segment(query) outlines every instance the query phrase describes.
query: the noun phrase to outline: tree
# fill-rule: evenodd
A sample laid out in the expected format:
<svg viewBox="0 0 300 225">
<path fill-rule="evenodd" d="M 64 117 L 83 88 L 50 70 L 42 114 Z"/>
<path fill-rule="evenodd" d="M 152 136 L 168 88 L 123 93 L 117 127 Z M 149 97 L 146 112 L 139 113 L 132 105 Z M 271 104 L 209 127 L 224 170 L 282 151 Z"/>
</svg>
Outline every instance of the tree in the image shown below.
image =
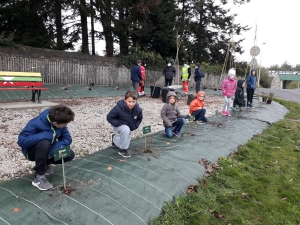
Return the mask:
<svg viewBox="0 0 300 225">
<path fill-rule="evenodd" d="M 11 37 L 14 43 L 29 46 L 43 48 L 50 48 L 53 44 L 54 37 L 53 36 L 52 27 L 47 23 L 47 13 L 43 7 L 43 1 L 34 0 L 30 1 L 22 0 L 18 1 L 8 0 L 2 1 L 0 9 L 0 33 L 4 33 L 4 38 Z"/>
</svg>

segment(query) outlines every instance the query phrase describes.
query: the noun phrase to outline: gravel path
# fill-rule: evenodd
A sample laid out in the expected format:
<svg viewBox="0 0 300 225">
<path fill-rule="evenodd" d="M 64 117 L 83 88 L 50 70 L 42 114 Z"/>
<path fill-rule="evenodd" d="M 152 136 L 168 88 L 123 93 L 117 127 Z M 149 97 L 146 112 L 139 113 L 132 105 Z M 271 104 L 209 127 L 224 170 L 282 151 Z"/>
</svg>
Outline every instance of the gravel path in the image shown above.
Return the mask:
<svg viewBox="0 0 300 225">
<path fill-rule="evenodd" d="M 121 97 L 107 97 L 105 98 L 91 98 L 69 99 L 51 99 L 48 101 L 65 104 L 71 107 L 75 113 L 75 121 L 70 123 L 68 127 L 73 139 L 71 147 L 76 152 L 76 159 L 106 148 L 110 146 L 110 135 L 113 131 L 110 124 L 106 120 L 106 115 Z M 31 118 L 35 117 L 47 107 L 43 107 L 41 108 L 13 109 L 0 109 L 0 132 L 1 136 L 0 141 L 0 182 L 16 178 L 28 174 L 33 173 L 32 169 L 35 164 L 25 159 L 20 148 L 17 144 L 17 139 L 20 132 Z M 143 114 L 144 118 L 139 129 L 132 133 L 132 139 L 142 136 L 142 126 L 151 125 L 151 129 L 154 133 L 164 129 L 160 115 L 160 111 L 164 103 L 159 99 L 155 99 L 147 97 L 142 97 L 138 101 L 143 110 Z M 223 104 L 223 98 L 213 95 L 208 95 L 206 98 L 207 117 L 214 115 L 216 110 L 220 110 Z M 184 97 L 177 103 L 182 114 L 188 114 L 189 107 L 186 103 L 188 97 Z"/>
</svg>

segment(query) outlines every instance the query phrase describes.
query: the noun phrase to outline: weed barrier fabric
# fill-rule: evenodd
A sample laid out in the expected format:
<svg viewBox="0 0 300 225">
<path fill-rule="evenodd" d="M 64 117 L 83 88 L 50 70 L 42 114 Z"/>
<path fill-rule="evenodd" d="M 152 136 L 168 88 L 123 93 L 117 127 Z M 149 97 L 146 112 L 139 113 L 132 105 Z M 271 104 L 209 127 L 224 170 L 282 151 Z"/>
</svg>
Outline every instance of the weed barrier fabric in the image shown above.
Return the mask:
<svg viewBox="0 0 300 225">
<path fill-rule="evenodd" d="M 212 163 L 216 163 L 219 157 L 225 157 L 237 149 L 239 145 L 247 143 L 253 136 L 261 133 L 269 125 L 283 118 L 288 110 L 275 101 L 270 105 L 263 105 L 250 110 L 245 110 L 236 117 L 234 111 L 231 117 L 226 117 L 219 114 L 209 118 L 210 123 L 203 125 L 189 123 L 185 124 L 182 131 L 182 138 L 166 138 L 163 131 L 133 140 L 130 147 L 132 157 L 126 160 L 117 154 L 118 148 L 111 147 L 66 164 L 66 185 L 72 189 L 67 193 L 63 193 L 63 188 L 62 166 L 54 167 L 55 174 L 48 176 L 48 179 L 55 187 L 48 191 L 40 191 L 31 185 L 33 175 L 28 175 L 17 179 L 4 182 L 0 184 L 0 224 L 79 224 L 111 224 L 134 225 L 147 224 L 149 220 L 159 215 L 166 202 L 173 200 L 174 196 L 185 196 L 188 185 L 195 184 L 206 174 L 205 166 L 198 162 L 204 157 Z"/>
</svg>

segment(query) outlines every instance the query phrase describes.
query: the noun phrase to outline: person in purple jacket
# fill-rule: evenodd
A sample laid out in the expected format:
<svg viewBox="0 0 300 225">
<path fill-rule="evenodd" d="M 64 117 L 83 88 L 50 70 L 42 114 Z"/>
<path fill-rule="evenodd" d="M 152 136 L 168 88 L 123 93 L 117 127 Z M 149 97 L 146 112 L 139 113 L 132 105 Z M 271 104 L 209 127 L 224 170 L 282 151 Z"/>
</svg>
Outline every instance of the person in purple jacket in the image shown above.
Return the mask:
<svg viewBox="0 0 300 225">
<path fill-rule="evenodd" d="M 224 97 L 225 102 L 224 103 L 223 109 L 221 113 L 226 116 L 231 116 L 229 112 L 230 105 L 231 103 L 231 99 L 235 94 L 237 86 L 237 83 L 235 79 L 236 72 L 234 68 L 231 68 L 228 73 L 228 78 L 223 80 L 222 85 L 222 94 Z"/>
<path fill-rule="evenodd" d="M 70 146 L 72 142 L 71 136 L 66 126 L 70 122 L 74 120 L 75 114 L 70 108 L 64 105 L 56 105 L 40 113 L 40 115 L 30 120 L 18 136 L 18 144 L 22 149 L 24 156 L 31 161 L 35 161 L 35 166 L 34 168 L 35 172 L 34 179 L 31 184 L 41 190 L 46 190 L 50 189 L 54 186 L 46 179 L 45 175 L 53 174 L 54 171 L 50 164 L 61 164 L 62 160 L 54 161 L 54 151 L 63 147 Z M 73 160 L 75 156 L 74 152 L 70 149 L 71 155 L 63 159 L 66 162 Z"/>
</svg>

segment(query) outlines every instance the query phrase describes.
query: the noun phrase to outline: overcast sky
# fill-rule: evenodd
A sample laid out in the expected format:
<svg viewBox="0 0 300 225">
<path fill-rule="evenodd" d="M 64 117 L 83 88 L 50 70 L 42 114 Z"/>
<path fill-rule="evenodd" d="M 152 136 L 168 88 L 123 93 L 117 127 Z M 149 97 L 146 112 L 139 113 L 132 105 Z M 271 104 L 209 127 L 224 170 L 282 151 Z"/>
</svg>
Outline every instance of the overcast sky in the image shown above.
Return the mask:
<svg viewBox="0 0 300 225">
<path fill-rule="evenodd" d="M 257 39 L 256 44 L 260 49 L 260 54 L 256 57 L 259 64 L 260 60 L 263 67 L 268 67 L 277 63 L 280 66 L 286 61 L 293 66 L 300 63 L 300 33 L 298 24 L 300 20 L 300 0 L 251 0 L 251 2 L 239 7 L 233 7 L 231 10 L 239 15 L 234 20 L 242 25 L 248 25 L 252 28 L 239 37 L 246 38 L 242 44 L 246 53 L 237 56 L 239 60 L 247 61 L 247 62 L 251 60 L 250 50 L 253 45 L 254 47 L 255 28 L 255 24 L 257 24 Z M 261 43 L 267 43 L 264 45 Z"/>
<path fill-rule="evenodd" d="M 256 58 L 258 63 L 261 63 L 263 67 L 269 67 L 272 65 L 276 64 L 280 66 L 286 61 L 293 66 L 300 63 L 300 29 L 298 24 L 300 20 L 300 0 L 251 0 L 251 2 L 238 7 L 233 5 L 231 9 L 232 14 L 237 13 L 238 15 L 235 20 L 235 22 L 241 24 L 243 26 L 247 25 L 252 28 L 240 36 L 234 36 L 234 38 L 245 38 L 244 42 L 241 44 L 245 52 L 241 55 L 236 55 L 239 61 L 244 61 L 251 62 L 250 48 L 256 45 L 260 48 L 260 53 Z M 97 53 L 103 56 L 103 50 L 105 50 L 105 41 L 97 41 L 96 48 Z M 256 43 L 254 43 L 255 31 L 255 26 L 257 23 L 257 28 Z"/>
</svg>

